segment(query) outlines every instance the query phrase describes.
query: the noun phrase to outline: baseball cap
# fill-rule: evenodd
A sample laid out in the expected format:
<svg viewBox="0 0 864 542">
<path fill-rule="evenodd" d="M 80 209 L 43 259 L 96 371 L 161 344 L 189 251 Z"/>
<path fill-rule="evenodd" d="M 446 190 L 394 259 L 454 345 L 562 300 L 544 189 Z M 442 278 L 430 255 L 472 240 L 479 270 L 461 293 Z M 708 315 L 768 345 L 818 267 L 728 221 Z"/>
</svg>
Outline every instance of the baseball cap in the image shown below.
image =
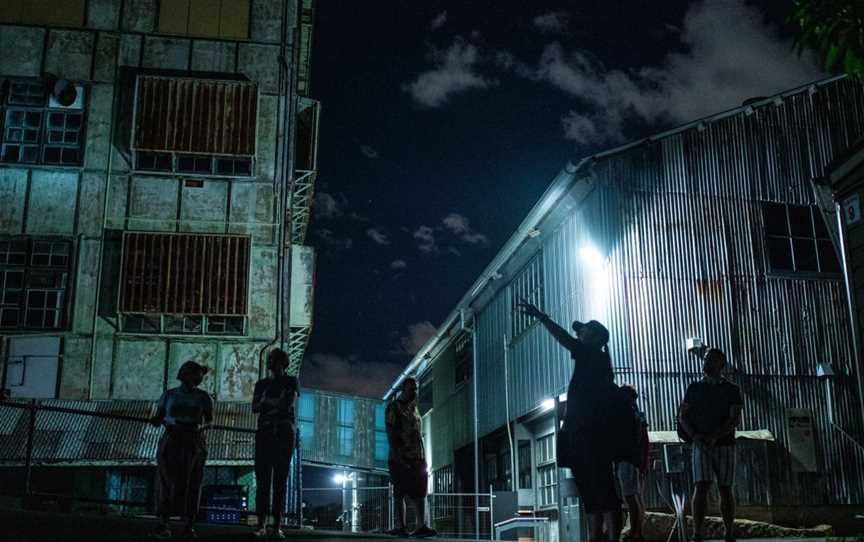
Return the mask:
<svg viewBox="0 0 864 542">
<path fill-rule="evenodd" d="M 592 328 L 599 339 L 599 344 L 604 345 L 608 343 L 610 335 L 608 329 L 602 324 L 595 320 L 592 320 L 586 323 L 575 321 L 573 322 L 572 327 L 573 331 L 578 333 L 583 327 Z"/>
</svg>

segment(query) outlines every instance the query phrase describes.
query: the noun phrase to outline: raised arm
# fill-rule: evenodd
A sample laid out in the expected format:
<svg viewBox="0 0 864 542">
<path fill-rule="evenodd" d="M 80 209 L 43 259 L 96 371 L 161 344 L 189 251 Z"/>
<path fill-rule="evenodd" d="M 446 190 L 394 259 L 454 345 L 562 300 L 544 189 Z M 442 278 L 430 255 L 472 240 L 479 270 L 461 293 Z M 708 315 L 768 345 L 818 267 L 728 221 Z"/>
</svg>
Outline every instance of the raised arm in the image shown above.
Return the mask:
<svg viewBox="0 0 864 542">
<path fill-rule="evenodd" d="M 578 347 L 578 341 L 564 329 L 553 321 L 535 305 L 524 301 L 518 304 L 518 308 L 526 315 L 539 319 L 542 324 L 558 343 L 566 349 L 571 350 Z"/>
</svg>

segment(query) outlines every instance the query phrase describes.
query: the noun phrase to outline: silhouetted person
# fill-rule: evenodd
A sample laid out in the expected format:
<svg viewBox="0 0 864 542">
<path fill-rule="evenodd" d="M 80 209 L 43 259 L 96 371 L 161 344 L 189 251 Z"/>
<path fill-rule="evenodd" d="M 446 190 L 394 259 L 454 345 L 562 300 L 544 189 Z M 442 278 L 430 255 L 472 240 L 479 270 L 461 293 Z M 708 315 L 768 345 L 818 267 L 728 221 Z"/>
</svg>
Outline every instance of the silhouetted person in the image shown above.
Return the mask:
<svg viewBox="0 0 864 542">
<path fill-rule="evenodd" d="M 630 523 L 630 531 L 624 542 L 639 542 L 643 541 L 642 530 L 644 519 L 644 506 L 642 500 L 642 486 L 649 467 L 649 459 L 650 447 L 647 429 L 648 426 L 644 412 L 640 410 L 637 404 L 638 394 L 637 390 L 632 385 L 622 385 L 619 391 L 624 397 L 632 411 L 632 415 L 635 420 L 631 427 L 635 428 L 632 435 L 623 435 L 624 439 L 633 439 L 632 453 L 616 464 L 616 473 L 622 496 L 626 502 Z"/>
<path fill-rule="evenodd" d="M 613 467 L 612 444 L 609 440 L 609 432 L 604 426 L 605 411 L 616 398 L 618 390 L 613 381 L 614 377 L 607 348 L 610 332 L 596 320 L 585 323 L 573 321 L 574 338 L 531 303 L 520 303 L 519 306 L 524 314 L 537 318 L 555 339 L 570 352 L 574 367 L 568 390 L 564 424 L 558 436 L 558 464 L 571 470 L 588 518 L 590 541 L 597 542 L 603 539 L 605 533 L 611 540 L 618 541 L 622 526 L 621 501 L 617 493 Z"/>
<path fill-rule="evenodd" d="M 425 524 L 425 500 L 428 489 L 428 477 L 424 446 L 421 430 L 421 418 L 417 409 L 418 387 L 417 380 L 407 377 L 402 383 L 400 395 L 388 404 L 385 415 L 390 454 L 388 463 L 395 501 L 395 528 L 386 533 L 394 536 L 409 537 L 405 521 L 406 511 L 406 499 L 411 501 L 415 506 L 417 527 L 410 536 L 423 538 L 436 536 L 437 532 Z"/>
<path fill-rule="evenodd" d="M 196 538 L 194 526 L 198 515 L 200 492 L 207 452 L 205 439 L 200 426 L 211 422 L 213 417 L 213 401 L 206 392 L 198 388 L 209 369 L 193 361 L 186 361 L 179 369 L 177 378 L 182 384 L 164 392 L 157 405 L 156 412 L 150 421 L 155 426 L 164 425 L 164 431 L 160 439 L 157 451 L 157 464 L 159 487 L 157 510 L 161 523 L 154 536 L 163 539 L 171 537 L 169 520 L 172 513 L 179 513 L 186 521 L 184 536 L 188 538 Z"/>
<path fill-rule="evenodd" d="M 721 373 L 726 364 L 726 355 L 718 349 L 709 349 L 703 359 L 704 378 L 690 384 L 680 407 L 678 419 L 682 430 L 692 441 L 692 463 L 695 488 L 692 503 L 694 523 L 694 542 L 701 542 L 703 538 L 703 527 L 707 504 L 707 496 L 713 482 L 716 477 L 721 500 L 721 507 L 727 542 L 735 541 L 734 531 L 735 503 L 733 491 L 736 462 L 735 431 L 740 419 L 743 401 L 739 387 L 724 378 Z"/>
<path fill-rule="evenodd" d="M 296 400 L 299 394 L 299 385 L 296 377 L 284 374 L 289 362 L 287 353 L 280 349 L 274 349 L 269 353 L 267 365 L 269 373 L 268 377 L 260 380 L 256 383 L 253 394 L 252 411 L 258 414 L 258 428 L 255 441 L 255 470 L 257 486 L 256 495 L 257 528 L 255 535 L 261 539 L 267 536 L 266 521 L 269 508 L 273 515 L 273 535 L 280 540 L 286 536 L 280 528 L 285 505 L 288 475 L 295 444 L 296 419 L 295 414 Z M 268 507 L 271 499 L 271 485 L 272 487 L 272 508 Z"/>
</svg>

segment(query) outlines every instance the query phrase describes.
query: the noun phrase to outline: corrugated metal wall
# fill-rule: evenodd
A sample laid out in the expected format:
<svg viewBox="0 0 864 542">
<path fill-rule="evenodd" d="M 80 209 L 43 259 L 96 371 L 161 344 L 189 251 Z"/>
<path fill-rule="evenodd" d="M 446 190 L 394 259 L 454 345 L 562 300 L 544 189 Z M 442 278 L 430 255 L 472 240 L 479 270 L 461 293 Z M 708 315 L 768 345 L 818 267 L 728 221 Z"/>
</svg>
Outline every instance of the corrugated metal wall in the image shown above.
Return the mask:
<svg viewBox="0 0 864 542">
<path fill-rule="evenodd" d="M 302 443 L 302 460 L 319 463 L 370 469 L 375 468 L 386 469 L 387 462 L 386 458 L 376 460 L 375 455 L 376 407 L 384 408 L 384 401 L 376 399 L 331 393 L 315 390 L 304 389 L 300 393 L 314 395 L 314 421 L 312 431 L 312 442 Z M 340 401 L 349 401 L 351 405 L 352 442 L 350 455 L 341 454 L 338 431 L 337 414 Z"/>
<path fill-rule="evenodd" d="M 699 362 L 685 352 L 685 339 L 697 335 L 728 352 L 736 380 L 745 390 L 744 429 L 770 429 L 785 447 L 785 408 L 810 408 L 816 413 L 821 474 L 792 475 L 787 458 L 781 454 L 779 481 L 789 502 L 859 502 L 864 500 L 864 469 L 860 452 L 830 424 L 830 417 L 848 433 L 863 435 L 856 393 L 854 359 L 842 280 L 838 276 L 769 275 L 759 201 L 813 203 L 809 180 L 864 132 L 864 89 L 853 81 L 841 80 L 790 96 L 780 102 L 741 112 L 598 160 L 591 171 L 599 187 L 542 246 L 546 279 L 545 311 L 565 327 L 575 318 L 595 318 L 608 324 L 613 338 L 610 347 L 620 380 L 638 385 L 653 429 L 672 430 L 675 411 L 688 383 L 699 376 Z M 508 354 L 510 418 L 525 414 L 546 398 L 564 390 L 571 370 L 568 355 L 537 325 L 514 342 Z M 505 288 L 477 314 L 480 434 L 488 433 L 505 423 L 503 337 L 510 332 L 510 301 Z M 840 376 L 828 384 L 832 389 L 830 402 L 823 382 L 815 377 L 817 363 L 831 362 Z M 582 254 L 586 246 L 609 257 L 604 264 Z"/>
</svg>

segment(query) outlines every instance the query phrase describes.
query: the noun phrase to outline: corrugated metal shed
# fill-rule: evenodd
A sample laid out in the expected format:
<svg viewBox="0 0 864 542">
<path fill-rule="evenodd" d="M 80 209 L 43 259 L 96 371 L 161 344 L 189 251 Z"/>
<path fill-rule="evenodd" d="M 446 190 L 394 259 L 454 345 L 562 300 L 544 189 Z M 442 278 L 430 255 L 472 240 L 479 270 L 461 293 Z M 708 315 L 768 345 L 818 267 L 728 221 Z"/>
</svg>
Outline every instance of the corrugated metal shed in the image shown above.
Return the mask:
<svg viewBox="0 0 864 542">
<path fill-rule="evenodd" d="M 535 409 L 543 400 L 565 391 L 571 368 L 570 356 L 536 325 L 513 341 L 508 352 L 510 405 L 504 403 L 504 336 L 511 334 L 512 303 L 507 284 L 529 258 L 538 253 L 543 259 L 545 292 L 543 309 L 564 326 L 574 319 L 597 319 L 608 324 L 612 337 L 610 348 L 619 381 L 634 383 L 640 390 L 652 430 L 674 430 L 675 412 L 688 384 L 700 376 L 699 362 L 685 351 L 685 339 L 697 335 L 728 352 L 734 378 L 746 394 L 742 429 L 771 431 L 781 451 L 786 448 L 785 408 L 804 408 L 814 412 L 819 473 L 793 473 L 789 453 L 779 453 L 771 484 L 778 484 L 775 496 L 787 503 L 843 503 L 864 501 L 864 458 L 860 449 L 836 427 L 860 439 L 863 434 L 855 383 L 857 372 L 843 284 L 840 275 L 772 272 L 769 267 L 761 202 L 813 205 L 810 178 L 821 176 L 827 164 L 864 133 L 864 87 L 851 79 L 835 79 L 629 146 L 596 156 L 577 183 L 595 188 L 578 206 L 564 197 L 550 204 L 550 218 L 538 225 L 541 237 L 527 240 L 513 260 L 499 270 L 504 279 L 492 283 L 490 300 L 476 309 L 478 352 L 478 416 L 481 437 L 504 425 L 508 409 L 512 420 Z M 826 383 L 816 377 L 816 365 L 828 362 L 840 376 Z M 587 247 L 605 256 L 599 262 L 583 255 Z"/>
<path fill-rule="evenodd" d="M 138 76 L 136 89 L 134 121 L 135 130 L 133 148 L 138 151 L 171 152 L 255 156 L 258 100 L 258 88 L 255 82 L 147 76 Z"/>
</svg>

